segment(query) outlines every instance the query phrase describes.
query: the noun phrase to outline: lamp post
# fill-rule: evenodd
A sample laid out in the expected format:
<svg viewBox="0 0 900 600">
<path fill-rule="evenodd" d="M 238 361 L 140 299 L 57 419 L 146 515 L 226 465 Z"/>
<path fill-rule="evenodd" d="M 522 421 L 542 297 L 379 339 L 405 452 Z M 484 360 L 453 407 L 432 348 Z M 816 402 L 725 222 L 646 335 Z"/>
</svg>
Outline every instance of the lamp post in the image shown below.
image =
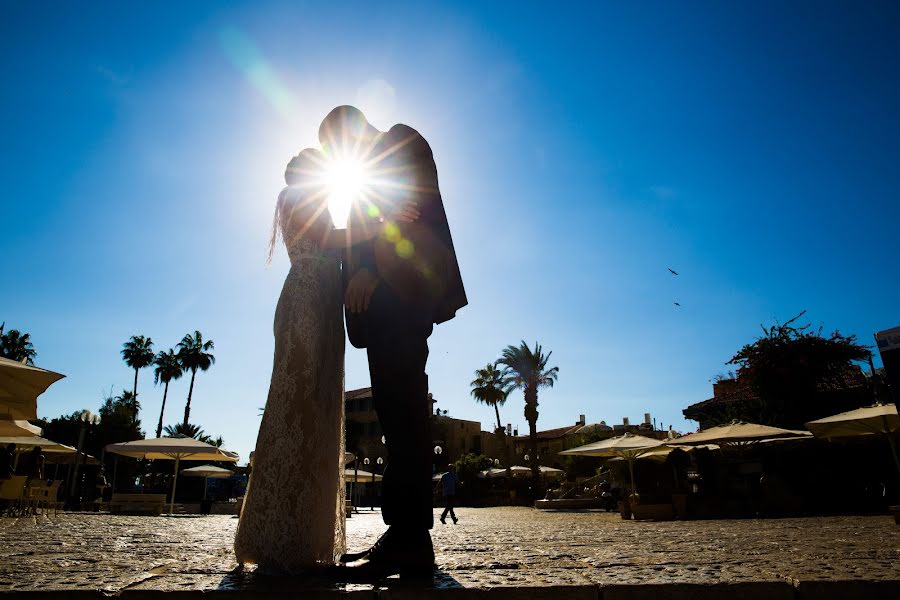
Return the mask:
<svg viewBox="0 0 900 600">
<path fill-rule="evenodd" d="M 75 462 L 72 479 L 70 483 L 69 497 L 70 501 L 74 500 L 76 485 L 79 473 L 79 459 L 83 452 L 87 427 L 91 425 L 96 425 L 100 423 L 100 416 L 88 410 L 84 410 L 78 417 L 81 422 L 81 426 L 76 454 Z"/>
<path fill-rule="evenodd" d="M 371 506 L 371 510 L 374 511 L 374 505 L 376 493 L 375 485 L 376 481 L 375 465 L 373 465 L 372 474 L 372 489 Z M 381 466 L 384 462 L 382 458 L 378 457 L 375 462 L 377 466 Z"/>
<path fill-rule="evenodd" d="M 363 462 L 365 466 L 369 466 L 371 462 L 369 458 L 365 457 Z M 373 488 L 374 486 L 374 468 L 372 468 L 372 478 Z M 374 501 L 371 501 L 372 506 L 374 503 Z"/>
</svg>

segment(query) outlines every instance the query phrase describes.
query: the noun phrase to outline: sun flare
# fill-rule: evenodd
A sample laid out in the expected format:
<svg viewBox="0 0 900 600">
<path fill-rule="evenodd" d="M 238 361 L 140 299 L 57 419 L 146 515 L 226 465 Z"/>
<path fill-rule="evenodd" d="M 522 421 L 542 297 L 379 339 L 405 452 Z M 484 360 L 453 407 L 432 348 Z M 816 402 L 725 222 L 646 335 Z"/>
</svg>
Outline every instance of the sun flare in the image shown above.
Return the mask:
<svg viewBox="0 0 900 600">
<path fill-rule="evenodd" d="M 329 194 L 328 203 L 328 209 L 336 228 L 345 228 L 353 203 L 358 200 L 365 191 L 370 181 L 370 174 L 364 162 L 358 158 L 344 156 L 330 160 L 323 168 L 323 178 Z"/>
</svg>

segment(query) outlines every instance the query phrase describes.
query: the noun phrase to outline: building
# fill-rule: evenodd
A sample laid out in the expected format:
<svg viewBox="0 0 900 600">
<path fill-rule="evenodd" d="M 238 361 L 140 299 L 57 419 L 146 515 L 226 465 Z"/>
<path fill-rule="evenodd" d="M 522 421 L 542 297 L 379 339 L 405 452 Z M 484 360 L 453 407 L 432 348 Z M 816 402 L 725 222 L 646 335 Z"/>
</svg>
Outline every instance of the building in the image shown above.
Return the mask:
<svg viewBox="0 0 900 600">
<path fill-rule="evenodd" d="M 435 409 L 432 418 L 432 436 L 434 446 L 441 447 L 441 453 L 435 456 L 435 463 L 441 465 L 453 462 L 467 453 L 486 454 L 502 458 L 502 447 L 495 434 L 481 431 L 481 422 L 454 418 Z M 345 391 L 345 430 L 347 450 L 356 454 L 360 460 L 367 458 L 374 462 L 379 456 L 386 459 L 387 455 L 382 439 L 383 434 L 374 408 L 371 387 Z M 429 397 L 427 401 L 430 410 L 435 401 Z"/>
<path fill-rule="evenodd" d="M 434 409 L 432 413 L 432 436 L 434 445 L 442 450 L 434 456 L 435 467 L 442 467 L 457 460 L 466 454 L 482 454 L 498 461 L 505 466 L 526 465 L 524 457 L 528 453 L 529 435 L 513 435 L 512 428 L 508 427 L 509 435 L 501 435 L 496 432 L 482 431 L 481 422 L 450 417 L 445 411 Z M 648 412 L 643 423 L 632 426 L 626 416 L 622 423 L 610 426 L 603 422 L 587 424 L 584 414 L 572 425 L 538 432 L 538 456 L 541 465 L 559 467 L 563 466 L 563 458 L 557 453 L 590 442 L 629 432 L 662 439 L 668 436 L 668 432 L 656 430 Z M 370 388 L 362 388 L 345 392 L 346 447 L 348 451 L 355 453 L 360 459 L 369 458 L 373 463 L 379 456 L 386 459 L 387 455 L 382 439 L 382 433 L 374 407 Z M 428 402 L 431 409 L 435 401 L 429 396 Z"/>
<path fill-rule="evenodd" d="M 537 432 L 538 461 L 541 465 L 562 468 L 565 457 L 559 456 L 559 452 L 592 442 L 628 433 L 632 433 L 659 439 L 665 439 L 670 436 L 669 431 L 656 430 L 649 413 L 645 413 L 643 423 L 632 425 L 627 417 L 623 418 L 623 423 L 610 426 L 604 422 L 585 424 L 585 415 L 580 415 L 579 419 L 574 425 Z M 513 437 L 515 464 L 527 466 L 524 456 L 529 454 L 530 440 L 528 434 Z"/>
<path fill-rule="evenodd" d="M 734 378 L 720 380 L 713 383 L 713 397 L 689 406 L 682 411 L 685 418 L 699 422 L 700 430 L 729 422 L 736 419 L 751 422 L 761 422 L 765 420 L 760 408 L 760 397 L 749 387 L 744 385 Z M 860 407 L 872 403 L 870 385 L 866 376 L 858 366 L 852 365 L 841 374 L 837 381 L 820 383 L 815 398 L 815 406 L 819 414 L 810 418 L 819 418 Z M 792 424 L 779 424 L 783 426 Z"/>
<path fill-rule="evenodd" d="M 386 459 L 387 455 L 382 439 L 383 434 L 374 408 L 371 387 L 345 391 L 345 428 L 346 450 L 357 455 L 361 462 L 366 457 L 374 462 L 379 457 Z"/>
</svg>

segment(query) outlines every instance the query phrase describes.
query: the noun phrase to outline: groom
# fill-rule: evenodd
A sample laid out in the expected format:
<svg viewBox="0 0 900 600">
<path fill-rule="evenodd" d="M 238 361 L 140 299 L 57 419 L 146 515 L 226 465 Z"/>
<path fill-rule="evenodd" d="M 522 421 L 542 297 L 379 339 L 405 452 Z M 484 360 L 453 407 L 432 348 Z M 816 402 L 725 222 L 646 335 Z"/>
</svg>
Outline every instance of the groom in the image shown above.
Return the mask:
<svg viewBox="0 0 900 600">
<path fill-rule="evenodd" d="M 355 580 L 373 580 L 395 574 L 430 577 L 434 568 L 434 554 L 429 531 L 433 524 L 432 499 L 432 443 L 426 369 L 429 337 L 434 325 L 450 320 L 467 301 L 438 184 L 437 171 L 429 144 L 417 131 L 405 125 L 394 125 L 386 134 L 372 127 L 357 108 L 342 105 L 329 113 L 321 124 L 319 136 L 326 153 L 338 146 L 363 148 L 370 163 L 375 183 L 369 206 L 358 207 L 374 217 L 380 233 L 371 240 L 354 245 L 344 258 L 345 308 L 348 336 L 353 346 L 367 349 L 373 400 L 389 456 L 383 478 L 383 520 L 390 528 L 370 550 L 344 556 L 343 575 Z M 391 209 L 403 205 L 414 204 L 420 216 L 414 223 L 390 222 Z"/>
</svg>

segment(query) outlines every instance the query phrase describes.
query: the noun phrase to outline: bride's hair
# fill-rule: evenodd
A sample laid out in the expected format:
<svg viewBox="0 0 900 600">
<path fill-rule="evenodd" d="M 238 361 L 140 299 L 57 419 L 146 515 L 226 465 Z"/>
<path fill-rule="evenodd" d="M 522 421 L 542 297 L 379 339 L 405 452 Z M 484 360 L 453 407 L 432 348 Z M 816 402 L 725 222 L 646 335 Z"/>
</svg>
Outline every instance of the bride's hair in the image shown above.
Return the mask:
<svg viewBox="0 0 900 600">
<path fill-rule="evenodd" d="M 315 149 L 306 148 L 289 162 L 284 175 L 288 187 L 282 189 L 277 200 L 272 224 L 267 257 L 267 266 L 271 263 L 279 237 L 284 242 L 284 233 L 282 225 L 283 217 L 282 213 L 285 208 L 288 192 L 291 187 L 298 187 L 302 185 L 319 171 L 323 163 L 321 152 Z"/>
</svg>

